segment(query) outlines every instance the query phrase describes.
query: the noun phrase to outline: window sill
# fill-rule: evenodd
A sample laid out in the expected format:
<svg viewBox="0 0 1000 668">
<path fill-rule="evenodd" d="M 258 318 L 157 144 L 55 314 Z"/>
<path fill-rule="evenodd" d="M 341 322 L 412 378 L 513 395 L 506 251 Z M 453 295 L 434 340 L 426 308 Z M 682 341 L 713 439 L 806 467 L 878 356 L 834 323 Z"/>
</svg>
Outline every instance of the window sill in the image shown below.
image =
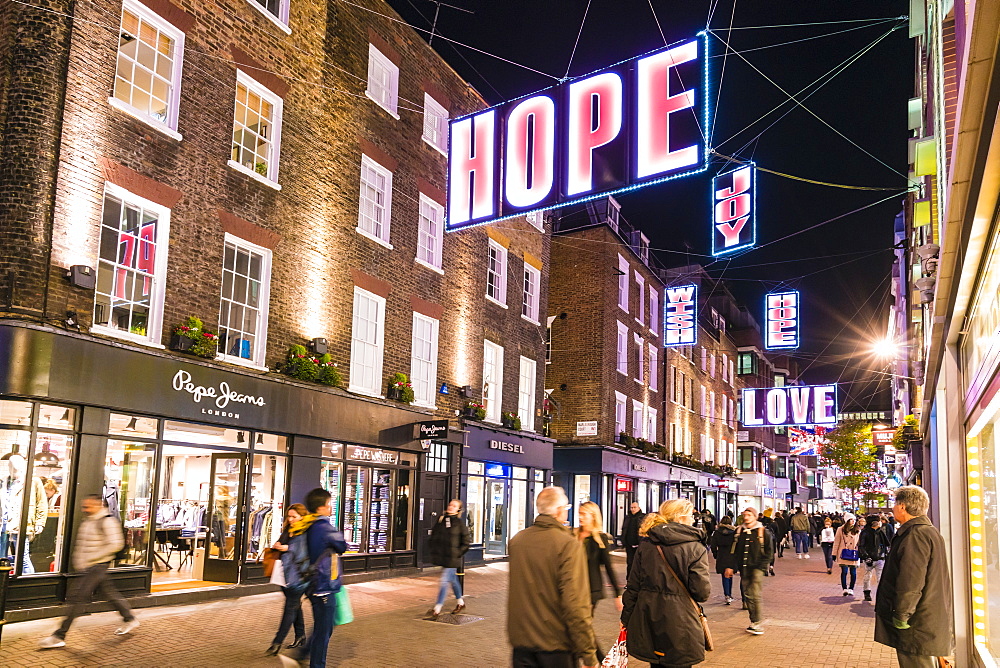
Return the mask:
<svg viewBox="0 0 1000 668">
<path fill-rule="evenodd" d="M 365 95 L 390 115 L 396 120 L 400 120 L 400 116 L 394 111 L 383 105 L 383 103 L 372 95 L 366 88 Z"/>
<path fill-rule="evenodd" d="M 444 270 L 429 263 L 419 258 L 415 258 L 415 263 L 420 265 L 432 271 L 441 275 L 444 275 Z"/>
<path fill-rule="evenodd" d="M 627 307 L 624 307 L 620 304 L 618 304 L 618 305 L 620 309 L 621 310 L 627 314 L 629 313 L 629 311 Z"/>
<path fill-rule="evenodd" d="M 618 373 L 627 377 L 628 373 L 627 371 L 623 371 L 622 369 L 617 369 Z"/>
<path fill-rule="evenodd" d="M 365 388 L 361 388 L 353 385 L 349 385 L 347 390 L 352 393 L 368 397 L 380 399 L 386 398 L 377 391 L 372 391 Z"/>
<path fill-rule="evenodd" d="M 485 295 L 485 299 L 489 302 L 491 302 L 496 305 L 502 308 L 507 309 L 509 308 L 507 304 L 503 303 L 488 295 Z"/>
<path fill-rule="evenodd" d="M 447 153 L 446 149 L 439 146 L 430 141 L 426 136 L 422 136 L 422 140 L 429 146 L 442 155 L 442 156 L 447 157 Z"/>
<path fill-rule="evenodd" d="M 231 168 L 244 174 L 265 185 L 278 191 L 282 188 L 280 184 L 265 177 L 237 162 L 231 159 L 227 163 L 230 168 Z"/>
<path fill-rule="evenodd" d="M 288 35 L 292 33 L 291 28 L 254 0 L 248 0 L 249 4 L 262 14 L 284 33 Z"/>
<path fill-rule="evenodd" d="M 167 349 L 164 345 L 151 341 L 148 337 L 144 337 L 108 327 L 98 325 L 90 327 L 90 332 L 93 333 L 152 348 L 162 350 Z"/>
<path fill-rule="evenodd" d="M 432 410 L 437 410 L 436 404 L 414 402 L 411 406 L 415 407 Z"/>
<path fill-rule="evenodd" d="M 390 250 L 394 250 L 394 246 L 390 243 L 366 231 L 359 227 L 356 227 L 355 229 L 357 233 L 385 247 Z"/>
<path fill-rule="evenodd" d="M 535 326 L 540 326 L 540 322 L 536 320 L 522 314 L 521 317 L 524 320 L 530 323 Z"/>
<path fill-rule="evenodd" d="M 172 139 L 179 141 L 183 141 L 183 136 L 165 124 L 149 116 L 133 106 L 113 97 L 109 97 L 108 102 L 110 106 L 143 123 Z"/>
<path fill-rule="evenodd" d="M 263 366 L 253 361 L 238 357 L 220 353 L 215 356 L 215 361 L 224 362 L 254 370 L 266 372 L 270 370 L 267 366 Z"/>
</svg>

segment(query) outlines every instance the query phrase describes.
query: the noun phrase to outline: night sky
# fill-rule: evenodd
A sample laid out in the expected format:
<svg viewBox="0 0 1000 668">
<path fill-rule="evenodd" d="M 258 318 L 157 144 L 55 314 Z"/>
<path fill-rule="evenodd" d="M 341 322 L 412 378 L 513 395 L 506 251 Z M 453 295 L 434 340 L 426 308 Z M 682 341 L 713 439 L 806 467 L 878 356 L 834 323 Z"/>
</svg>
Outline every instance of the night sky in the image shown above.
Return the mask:
<svg viewBox="0 0 1000 668">
<path fill-rule="evenodd" d="M 437 34 L 551 75 L 545 76 L 435 37 L 432 46 L 492 104 L 548 87 L 567 74 L 576 77 L 691 36 L 708 25 L 717 36 L 709 36 L 713 96 L 718 95 L 710 146 L 722 154 L 755 161 L 758 167 L 817 181 L 897 190 L 854 190 L 815 185 L 762 172 L 758 174 L 758 247 L 724 261 L 710 258 L 710 177 L 727 168 L 728 162 L 716 158 L 704 173 L 619 196 L 623 217 L 646 233 L 665 267 L 701 262 L 713 276 L 725 278 L 738 299 L 762 320 L 764 294 L 779 287 L 801 290 L 803 300 L 802 347 L 795 353 L 809 383 L 841 382 L 841 409 L 888 409 L 888 384 L 884 364 L 866 353 L 871 341 L 884 335 L 887 320 L 894 216 L 901 210 L 907 170 L 906 100 L 913 96 L 913 45 L 907 34 L 907 0 L 826 3 L 795 0 L 751 0 L 708 2 L 650 0 L 591 0 L 571 65 L 570 58 L 588 3 L 584 0 L 446 0 L 451 7 L 428 0 L 388 0 L 415 28 L 430 29 L 437 11 Z M 868 208 L 782 241 L 786 236 L 863 207 Z M 797 96 L 814 115 L 788 100 L 777 86 Z M 723 40 L 743 56 L 728 54 Z M 814 25 L 756 28 L 806 22 Z M 784 101 L 784 105 L 761 120 L 761 116 Z"/>
</svg>

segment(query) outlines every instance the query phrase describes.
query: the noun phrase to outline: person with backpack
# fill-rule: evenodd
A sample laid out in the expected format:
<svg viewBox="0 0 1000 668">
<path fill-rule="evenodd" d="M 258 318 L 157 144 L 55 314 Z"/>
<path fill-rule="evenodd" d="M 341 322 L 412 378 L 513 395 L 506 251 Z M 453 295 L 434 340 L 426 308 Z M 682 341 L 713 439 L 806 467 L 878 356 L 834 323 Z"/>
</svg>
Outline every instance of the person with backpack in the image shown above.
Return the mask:
<svg viewBox="0 0 1000 668">
<path fill-rule="evenodd" d="M 281 558 L 287 586 L 309 596 L 313 614 L 313 633 L 304 645 L 296 648 L 294 657 L 302 665 L 308 656 L 309 668 L 322 668 L 326 666 L 327 649 L 335 622 L 336 606 L 336 595 L 342 587 L 339 555 L 344 553 L 348 546 L 341 532 L 331 524 L 330 517 L 332 510 L 330 493 L 323 488 L 315 488 L 306 495 L 305 506 L 308 514 L 292 525 L 289 531 L 288 549 Z"/>
<path fill-rule="evenodd" d="M 768 538 L 769 533 L 757 519 L 757 510 L 751 507 L 743 510 L 742 517 L 743 521 L 738 528 L 730 551 L 735 561 L 732 567 L 725 569 L 724 577 L 732 577 L 737 570 L 741 576 L 741 589 L 745 606 L 749 612 L 750 625 L 746 630 L 748 634 L 759 635 L 763 634 L 761 623 L 763 619 L 762 608 L 762 585 L 764 572 L 768 569 L 773 553 L 772 543 Z"/>
<path fill-rule="evenodd" d="M 461 518 L 462 501 L 453 498 L 449 503 L 444 514 L 439 518 L 432 529 L 429 541 L 430 561 L 442 568 L 438 598 L 434 607 L 426 613 L 435 621 L 440 614 L 450 585 L 456 598 L 456 606 L 451 614 L 459 614 L 465 607 L 462 589 L 457 573 L 462 564 L 462 560 L 471 543 L 468 524 Z"/>
<path fill-rule="evenodd" d="M 75 619 L 82 614 L 98 590 L 109 600 L 122 617 L 123 623 L 114 633 L 118 635 L 128 634 L 140 625 L 128 604 L 107 576 L 108 569 L 114 560 L 118 558 L 125 546 L 123 530 L 119 520 L 111 515 L 106 502 L 99 494 L 86 495 L 81 505 L 84 517 L 77 531 L 72 554 L 72 562 L 74 569 L 83 575 L 73 582 L 67 600 L 69 610 L 60 627 L 51 635 L 40 642 L 41 649 L 48 649 L 65 647 L 65 637 Z"/>
<path fill-rule="evenodd" d="M 873 586 L 877 586 L 883 569 L 884 563 L 889 551 L 890 542 L 881 525 L 881 518 L 877 515 L 869 515 L 867 526 L 861 530 L 858 543 L 859 557 L 863 565 L 863 575 L 862 580 L 864 597 L 864 601 L 872 601 L 871 593 Z"/>
<path fill-rule="evenodd" d="M 288 647 L 295 648 L 305 645 L 305 628 L 301 604 L 303 592 L 287 586 L 287 580 L 286 585 L 282 585 L 282 589 L 285 599 L 282 616 L 277 632 L 269 648 L 265 653 L 266 656 L 274 656 L 279 652 L 290 628 L 294 626 L 295 634 L 294 640 Z M 301 504 L 292 504 L 288 509 L 282 533 L 271 548 L 283 553 L 287 553 L 290 540 L 289 533 L 291 526 L 307 514 L 305 506 Z"/>
</svg>

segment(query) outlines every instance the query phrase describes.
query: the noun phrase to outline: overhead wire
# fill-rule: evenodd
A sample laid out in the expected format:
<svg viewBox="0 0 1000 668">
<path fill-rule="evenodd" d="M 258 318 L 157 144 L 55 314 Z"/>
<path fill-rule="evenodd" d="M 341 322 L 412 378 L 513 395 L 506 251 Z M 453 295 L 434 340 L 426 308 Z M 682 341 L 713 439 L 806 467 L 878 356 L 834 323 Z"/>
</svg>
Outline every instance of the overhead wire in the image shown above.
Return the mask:
<svg viewBox="0 0 1000 668">
<path fill-rule="evenodd" d="M 569 59 L 565 73 L 563 77 L 564 80 L 568 78 L 579 42 L 585 25 L 591 4 L 591 0 L 588 0 L 585 10 Z"/>
<path fill-rule="evenodd" d="M 831 25 L 848 23 L 869 22 L 880 22 L 888 20 L 908 20 L 909 16 L 899 16 L 897 17 L 886 17 L 866 19 L 851 19 L 789 24 L 782 24 L 755 26 L 742 26 L 733 28 L 732 30 L 743 30 L 766 29 L 798 27 L 821 25 Z"/>
<path fill-rule="evenodd" d="M 844 189 L 870 191 L 892 191 L 899 192 L 902 187 L 877 187 L 840 184 L 816 180 L 789 174 L 766 168 L 754 165 L 758 171 L 760 171 L 772 174 L 785 178 L 813 184 Z M 719 153 L 714 149 L 708 149 L 711 153 L 731 162 L 742 165 L 748 164 L 750 161 L 744 160 Z"/>
<path fill-rule="evenodd" d="M 896 19 L 884 19 L 878 22 L 831 32 L 787 41 L 739 50 L 734 50 L 733 53 L 740 54 L 744 54 L 794 44 L 837 35 L 858 30 L 863 30 Z M 711 56 L 715 58 L 720 56 Z"/>
<path fill-rule="evenodd" d="M 719 103 L 721 99 L 722 85 L 724 80 L 726 67 L 728 60 L 729 49 L 727 45 L 722 55 L 723 59 L 717 87 L 717 91 L 715 104 L 713 108 L 713 115 L 709 130 L 708 146 L 713 147 L 714 131 L 718 115 Z M 733 0 L 733 4 L 729 28 L 731 33 L 735 17 L 736 5 L 737 0 Z"/>
</svg>

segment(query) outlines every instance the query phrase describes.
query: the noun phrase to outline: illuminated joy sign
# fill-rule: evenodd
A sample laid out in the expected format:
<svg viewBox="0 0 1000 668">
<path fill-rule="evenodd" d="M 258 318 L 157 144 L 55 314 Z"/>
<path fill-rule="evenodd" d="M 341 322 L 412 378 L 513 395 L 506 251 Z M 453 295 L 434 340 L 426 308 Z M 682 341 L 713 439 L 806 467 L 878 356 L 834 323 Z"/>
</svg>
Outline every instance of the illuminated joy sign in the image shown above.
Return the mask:
<svg viewBox="0 0 1000 668">
<path fill-rule="evenodd" d="M 741 423 L 746 427 L 766 427 L 790 425 L 835 425 L 837 421 L 837 385 L 832 384 L 815 386 L 789 386 L 774 388 L 746 388 L 741 391 Z"/>
<path fill-rule="evenodd" d="M 716 176 L 713 180 L 713 228 L 712 256 L 721 256 L 753 246 L 756 241 L 755 199 L 756 171 L 754 163 L 750 163 L 727 173 Z"/>
<path fill-rule="evenodd" d="M 697 326 L 697 285 L 690 285 L 666 288 L 665 293 L 666 297 L 664 305 L 664 346 L 692 345 L 696 342 Z"/>
<path fill-rule="evenodd" d="M 765 346 L 768 350 L 781 349 L 793 349 L 799 347 L 799 291 L 794 291 L 779 293 L 773 293 L 766 296 L 766 320 Z"/>
<path fill-rule="evenodd" d="M 450 121 L 447 230 L 455 230 L 642 187 L 704 170 L 706 166 L 707 105 L 706 38 L 702 32 L 698 38 L 679 43 L 534 94 Z"/>
</svg>

